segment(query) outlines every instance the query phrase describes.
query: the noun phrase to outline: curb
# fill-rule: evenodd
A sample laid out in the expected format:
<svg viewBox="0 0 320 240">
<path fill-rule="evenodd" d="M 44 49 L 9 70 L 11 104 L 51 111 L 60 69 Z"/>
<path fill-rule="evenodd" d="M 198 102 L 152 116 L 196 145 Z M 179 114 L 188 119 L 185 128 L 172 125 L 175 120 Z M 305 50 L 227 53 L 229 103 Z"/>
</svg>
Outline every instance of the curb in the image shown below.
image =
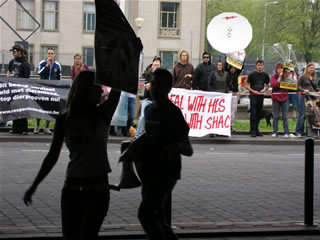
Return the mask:
<svg viewBox="0 0 320 240">
<path fill-rule="evenodd" d="M 266 135 L 263 137 L 257 137 L 253 138 L 248 135 L 240 134 L 235 134 L 230 137 L 219 136 L 213 137 L 191 137 L 190 139 L 191 143 L 196 144 L 236 144 L 241 145 L 239 144 L 250 145 L 304 145 L 305 138 L 293 138 L 285 139 L 280 136 L 276 138 L 271 138 L 271 133 L 263 133 Z M 45 135 L 41 134 L 35 135 L 31 134 L 27 135 L 13 134 L 5 133 L 0 131 L 0 142 L 19 142 L 42 143 L 50 143 L 52 140 L 52 136 Z M 109 136 L 108 143 L 120 144 L 123 141 L 131 140 L 134 138 L 123 137 L 119 137 Z M 315 138 L 315 145 L 320 145 L 320 140 Z"/>
<path fill-rule="evenodd" d="M 293 227 L 272 227 L 242 228 L 210 230 L 211 229 L 189 230 L 177 230 L 175 231 L 179 238 L 206 238 L 229 237 L 242 237 L 283 236 L 289 235 L 302 236 L 320 236 L 320 229 L 316 226 L 304 227 L 306 226 L 297 226 Z M 35 240 L 39 239 L 44 240 L 61 240 L 63 235 L 55 233 L 51 234 L 49 233 L 47 234 L 9 234 L 1 236 L 0 237 L 1 240 L 17 240 L 21 239 L 28 240 Z M 145 239 L 146 235 L 141 231 L 130 231 L 126 232 L 120 231 L 118 232 L 111 232 L 108 233 L 104 232 L 100 232 L 99 237 L 100 240 L 109 239 Z"/>
</svg>

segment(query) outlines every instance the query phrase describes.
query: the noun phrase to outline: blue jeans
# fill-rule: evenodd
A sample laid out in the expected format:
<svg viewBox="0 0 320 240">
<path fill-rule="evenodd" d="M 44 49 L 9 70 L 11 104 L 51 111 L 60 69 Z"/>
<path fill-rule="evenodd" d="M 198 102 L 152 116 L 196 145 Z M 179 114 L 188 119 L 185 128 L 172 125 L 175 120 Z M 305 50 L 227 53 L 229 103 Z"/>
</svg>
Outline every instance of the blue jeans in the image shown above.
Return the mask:
<svg viewBox="0 0 320 240">
<path fill-rule="evenodd" d="M 292 106 L 294 110 L 298 110 L 299 108 L 299 95 L 297 94 L 289 94 L 289 104 L 292 104 Z"/>
<path fill-rule="evenodd" d="M 142 102 L 141 111 L 140 118 L 139 116 L 139 121 L 135 137 L 139 137 L 141 135 L 144 128 L 145 123 L 144 114 L 145 109 L 148 105 L 152 104 L 152 101 L 148 99 L 144 99 Z"/>
<path fill-rule="evenodd" d="M 299 95 L 299 114 L 295 130 L 296 134 L 300 134 L 300 135 L 304 134 L 305 130 L 305 124 L 306 112 L 305 103 L 305 99 L 304 95 Z"/>
<path fill-rule="evenodd" d="M 282 115 L 283 121 L 284 134 L 289 134 L 288 121 L 288 117 L 289 101 L 287 100 L 283 102 L 274 102 L 272 103 L 273 113 L 273 133 L 277 134 L 278 132 L 278 124 L 280 108 L 281 108 Z"/>
</svg>

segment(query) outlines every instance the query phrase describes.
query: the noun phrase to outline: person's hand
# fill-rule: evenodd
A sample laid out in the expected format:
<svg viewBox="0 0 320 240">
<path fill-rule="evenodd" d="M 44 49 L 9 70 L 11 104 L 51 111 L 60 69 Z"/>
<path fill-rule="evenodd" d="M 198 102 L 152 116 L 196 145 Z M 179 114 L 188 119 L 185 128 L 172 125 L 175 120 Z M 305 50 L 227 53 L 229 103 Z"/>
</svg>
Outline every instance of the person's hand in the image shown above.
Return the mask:
<svg viewBox="0 0 320 240">
<path fill-rule="evenodd" d="M 308 94 L 310 92 L 307 88 L 306 90 L 305 88 L 304 93 Z"/>
<path fill-rule="evenodd" d="M 53 61 L 53 60 L 50 56 L 47 60 L 47 66 L 52 65 Z"/>
<path fill-rule="evenodd" d="M 187 78 L 192 78 L 192 75 L 191 74 L 187 74 L 186 73 L 185 78 L 189 79 Z"/>
<path fill-rule="evenodd" d="M 146 90 L 149 91 L 151 87 L 150 84 L 151 83 L 146 83 L 145 86 Z"/>
<path fill-rule="evenodd" d="M 254 90 L 251 92 L 255 95 L 259 95 L 259 92 Z"/>
<path fill-rule="evenodd" d="M 36 187 L 31 186 L 25 193 L 23 199 L 24 203 L 28 206 L 32 204 L 32 196 L 34 193 L 36 189 Z"/>
</svg>

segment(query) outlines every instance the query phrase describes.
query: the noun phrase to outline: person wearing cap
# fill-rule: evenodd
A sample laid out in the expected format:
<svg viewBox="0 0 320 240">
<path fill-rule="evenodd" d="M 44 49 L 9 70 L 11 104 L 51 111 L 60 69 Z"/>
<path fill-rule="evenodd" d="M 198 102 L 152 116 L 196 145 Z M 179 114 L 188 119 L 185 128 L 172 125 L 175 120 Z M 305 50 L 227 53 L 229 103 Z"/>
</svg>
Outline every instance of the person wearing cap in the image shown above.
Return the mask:
<svg viewBox="0 0 320 240">
<path fill-rule="evenodd" d="M 43 60 L 39 63 L 38 70 L 38 75 L 39 73 L 41 79 L 52 80 L 61 80 L 61 66 L 55 59 L 55 53 L 53 48 L 48 48 L 47 51 L 47 58 Z M 48 135 L 52 135 L 52 133 L 49 128 L 50 121 L 46 120 L 46 124 L 45 126 L 44 133 Z M 34 129 L 34 134 L 38 134 L 40 131 L 40 119 L 36 119 L 36 125 Z"/>
<path fill-rule="evenodd" d="M 272 95 L 273 121 L 273 131 L 272 136 L 273 138 L 278 137 L 278 127 L 279 113 L 281 108 L 282 115 L 284 134 L 284 138 L 288 138 L 289 135 L 288 118 L 289 103 L 288 96 L 288 90 L 286 89 L 281 88 L 280 85 L 281 81 L 287 82 L 291 82 L 290 75 L 290 71 L 288 68 L 284 68 L 284 67 L 283 63 L 279 62 L 276 65 L 275 69 L 275 73 L 271 78 Z"/>
<path fill-rule="evenodd" d="M 29 78 L 30 76 L 30 66 L 28 62 L 26 57 L 28 52 L 24 49 L 22 45 L 18 44 L 13 46 L 10 50 L 12 53 L 14 57 L 9 63 L 9 69 L 8 67 L 7 77 L 20 78 Z M 28 123 L 27 118 L 19 118 L 21 119 L 17 119 L 13 120 L 13 122 L 12 129 L 8 132 L 10 133 L 14 133 L 26 135 L 28 134 Z"/>
</svg>

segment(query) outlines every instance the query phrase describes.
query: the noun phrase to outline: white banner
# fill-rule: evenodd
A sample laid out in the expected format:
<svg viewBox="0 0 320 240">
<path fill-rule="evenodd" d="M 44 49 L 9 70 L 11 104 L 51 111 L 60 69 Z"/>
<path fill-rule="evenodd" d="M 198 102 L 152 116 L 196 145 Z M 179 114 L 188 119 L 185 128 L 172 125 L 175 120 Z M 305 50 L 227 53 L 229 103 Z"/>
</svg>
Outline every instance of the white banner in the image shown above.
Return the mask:
<svg viewBox="0 0 320 240">
<path fill-rule="evenodd" d="M 189 90 L 178 88 L 173 88 L 169 94 L 169 98 L 174 104 L 180 108 L 190 128 L 189 136 L 196 137 L 200 137 L 204 136 L 208 134 L 215 134 L 227 136 L 231 136 L 231 100 L 232 94 L 227 94 L 216 92 L 209 92 L 194 90 Z"/>
</svg>

